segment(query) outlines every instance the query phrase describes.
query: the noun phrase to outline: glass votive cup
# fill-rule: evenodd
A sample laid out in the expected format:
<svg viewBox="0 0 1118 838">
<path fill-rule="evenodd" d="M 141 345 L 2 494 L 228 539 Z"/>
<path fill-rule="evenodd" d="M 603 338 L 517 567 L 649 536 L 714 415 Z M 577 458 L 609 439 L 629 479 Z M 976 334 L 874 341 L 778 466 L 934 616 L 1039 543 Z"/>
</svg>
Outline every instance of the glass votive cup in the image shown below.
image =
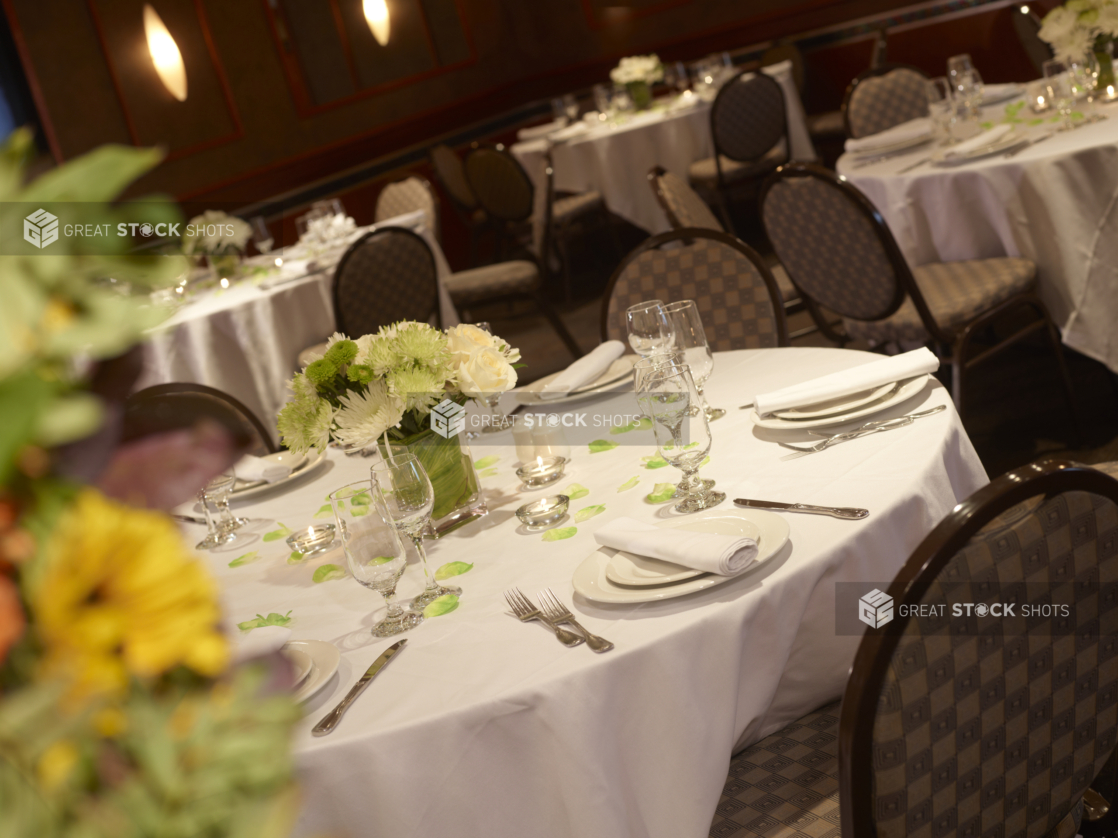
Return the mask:
<svg viewBox="0 0 1118 838">
<path fill-rule="evenodd" d="M 322 553 L 332 548 L 335 544 L 335 535 L 336 529 L 334 524 L 317 524 L 296 531 L 285 540 L 287 544 L 293 552 L 297 552 L 307 556 Z"/>
<path fill-rule="evenodd" d="M 564 471 L 566 460 L 562 457 L 541 457 L 537 456 L 534 461 L 527 463 L 518 469 L 516 474 L 529 489 L 539 488 L 550 484 L 560 479 Z"/>
<path fill-rule="evenodd" d="M 559 495 L 544 497 L 523 505 L 516 510 L 517 517 L 528 529 L 533 530 L 545 528 L 559 521 L 566 516 L 569 505 L 569 496 Z"/>
</svg>

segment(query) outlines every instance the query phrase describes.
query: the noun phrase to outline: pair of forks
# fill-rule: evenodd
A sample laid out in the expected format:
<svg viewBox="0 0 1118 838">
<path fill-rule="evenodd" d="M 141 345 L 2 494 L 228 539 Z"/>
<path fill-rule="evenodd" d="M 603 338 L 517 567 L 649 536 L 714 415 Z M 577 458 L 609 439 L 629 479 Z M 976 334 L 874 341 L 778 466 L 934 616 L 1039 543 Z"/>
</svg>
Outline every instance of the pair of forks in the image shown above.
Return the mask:
<svg viewBox="0 0 1118 838">
<path fill-rule="evenodd" d="M 561 603 L 549 588 L 537 594 L 543 608 L 537 608 L 519 589 L 515 588 L 505 592 L 505 598 L 516 617 L 522 622 L 537 620 L 551 628 L 560 642 L 565 646 L 573 647 L 585 642 L 595 653 L 603 653 L 610 650 L 614 647 L 612 643 L 590 632 L 578 623 L 571 612 Z M 576 634 L 560 627 L 564 623 L 569 624 L 582 633 Z"/>
</svg>

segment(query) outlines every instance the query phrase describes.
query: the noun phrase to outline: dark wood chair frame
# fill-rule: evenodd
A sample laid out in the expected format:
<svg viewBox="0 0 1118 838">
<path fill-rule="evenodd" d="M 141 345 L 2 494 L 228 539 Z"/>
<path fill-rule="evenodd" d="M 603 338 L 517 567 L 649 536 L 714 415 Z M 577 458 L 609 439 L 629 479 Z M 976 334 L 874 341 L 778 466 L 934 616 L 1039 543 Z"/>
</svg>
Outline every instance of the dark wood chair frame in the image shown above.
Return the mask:
<svg viewBox="0 0 1118 838">
<path fill-rule="evenodd" d="M 939 573 L 982 527 L 1012 507 L 1037 495 L 1049 496 L 1069 491 L 1082 491 L 1100 495 L 1118 504 L 1118 481 L 1094 469 L 1080 467 L 1068 461 L 1055 459 L 1031 464 L 1001 476 L 955 507 L 916 549 L 885 592 L 894 599 L 894 619 L 879 631 L 867 631 L 858 648 L 841 705 L 839 739 L 839 777 L 841 832 L 845 836 L 876 835 L 873 801 L 873 728 L 882 686 L 891 660 L 912 617 L 902 615 L 901 605 L 918 603 Z"/>
<path fill-rule="evenodd" d="M 629 264 L 646 251 L 659 248 L 665 244 L 678 241 L 689 244 L 698 239 L 705 239 L 719 242 L 736 250 L 748 259 L 758 271 L 764 282 L 772 302 L 777 329 L 777 346 L 784 347 L 789 346 L 787 327 L 781 294 L 774 278 L 760 255 L 746 244 L 728 233 L 701 228 L 680 228 L 656 235 L 647 239 L 625 257 L 609 279 L 604 292 L 600 317 L 600 331 L 602 342 L 611 339 L 608 334 L 609 306 L 613 291 L 620 277 Z"/>
<path fill-rule="evenodd" d="M 431 198 L 434 209 L 434 217 L 432 221 L 434 225 L 433 233 L 436 239 L 441 241 L 441 232 L 440 203 L 438 195 L 429 179 L 417 172 L 411 171 L 403 171 L 395 174 L 384 182 L 381 191 L 390 186 L 412 179 L 419 181 L 427 191 Z M 379 203 L 380 193 L 376 199 Z M 376 205 L 374 203 L 374 216 Z"/>
<path fill-rule="evenodd" d="M 884 75 L 899 69 L 909 70 L 919 74 L 926 79 L 931 78 L 922 70 L 909 64 L 887 62 L 872 66 L 855 77 L 849 84 L 845 91 L 841 106 L 844 131 L 849 139 L 853 136 L 850 128 L 849 115 L 849 102 L 857 86 L 867 79 Z"/>
<path fill-rule="evenodd" d="M 475 267 L 477 263 L 478 242 L 482 233 L 489 225 L 488 215 L 481 223 L 475 219 L 475 213 L 480 207 L 474 195 L 475 202 L 473 206 L 466 205 L 457 199 L 443 178 L 435 158 L 435 148 L 445 147 L 459 159 L 459 163 L 464 166 L 460 157 L 454 149 L 441 143 L 428 149 L 428 160 L 436 179 L 441 187 L 459 220 L 469 233 L 468 252 L 468 267 Z"/>
<path fill-rule="evenodd" d="M 247 406 L 231 395 L 208 385 L 186 382 L 174 382 L 149 386 L 128 396 L 125 405 L 136 405 L 150 400 L 184 394 L 196 394 L 210 397 L 226 404 L 249 422 L 260 438 L 269 453 L 275 453 L 281 449 L 273 440 L 271 434 L 260 419 Z"/>
<path fill-rule="evenodd" d="M 954 338 L 939 326 L 925 300 L 900 249 L 880 212 L 861 191 L 832 171 L 812 163 L 790 163 L 781 167 L 766 179 L 759 196 L 762 207 L 769 191 L 779 181 L 790 178 L 810 177 L 823 181 L 842 192 L 871 223 L 885 252 L 896 279 L 893 299 L 883 313 L 873 320 L 885 320 L 899 309 L 907 297 L 911 297 L 924 327 L 953 367 L 952 384 L 953 399 L 960 416 L 964 415 L 964 378 L 967 371 L 1037 331 L 1044 330 L 1056 358 L 1067 403 L 1078 433 L 1079 415 L 1058 332 L 1045 305 L 1033 291 L 1026 291 L 1015 295 L 979 315 L 960 329 Z M 1034 321 L 996 344 L 969 357 L 972 343 L 976 335 L 1004 315 L 1022 309 L 1031 310 L 1035 317 Z M 797 282 L 793 273 L 789 270 L 789 277 L 800 293 L 820 328 L 830 337 L 817 303 Z"/>
</svg>

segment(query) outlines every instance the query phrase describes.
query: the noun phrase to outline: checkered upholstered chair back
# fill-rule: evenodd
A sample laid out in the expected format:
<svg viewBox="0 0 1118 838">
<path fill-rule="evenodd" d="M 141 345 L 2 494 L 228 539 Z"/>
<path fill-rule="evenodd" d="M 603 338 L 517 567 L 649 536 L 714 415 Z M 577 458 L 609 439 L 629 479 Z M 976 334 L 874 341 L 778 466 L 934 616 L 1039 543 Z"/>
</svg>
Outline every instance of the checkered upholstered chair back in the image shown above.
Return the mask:
<svg viewBox="0 0 1118 838">
<path fill-rule="evenodd" d="M 612 277 L 603 302 L 602 321 L 602 340 L 617 339 L 627 343 L 626 309 L 644 300 L 657 299 L 667 302 L 694 300 L 700 312 L 708 342 L 714 351 L 773 347 L 788 345 L 783 308 L 775 281 L 759 255 L 742 242 L 722 232 L 685 228 L 651 237 L 629 255 Z"/>
<path fill-rule="evenodd" d="M 912 67 L 896 66 L 879 75 L 880 70 L 871 71 L 856 78 L 847 91 L 843 107 L 844 117 L 848 135 L 854 139 L 875 134 L 902 123 L 928 114 L 927 96 L 925 87 L 926 75 Z"/>
<path fill-rule="evenodd" d="M 1106 474 L 1062 460 L 1026 466 L 997 479 L 958 506 L 919 546 L 887 591 L 893 600 L 892 623 L 868 631 L 860 646 L 843 702 L 839 750 L 842 834 L 895 838 L 917 835 L 1037 837 L 1057 834 L 1056 826 L 1072 811 L 1114 750 L 1118 728 L 1118 483 Z M 1005 604 L 1014 604 L 1014 616 L 1000 616 Z M 931 616 L 906 616 L 915 605 Z"/>
<path fill-rule="evenodd" d="M 379 223 L 399 216 L 421 210 L 426 214 L 426 227 L 438 237 L 438 224 L 437 203 L 429 183 L 420 177 L 412 176 L 388 184 L 382 189 L 378 197 L 375 209 L 375 221 Z"/>
<path fill-rule="evenodd" d="M 748 161 L 758 159 L 775 146 L 786 134 L 786 121 L 784 95 L 780 84 L 764 73 L 740 73 L 724 84 L 716 97 L 711 109 L 711 127 L 716 153 L 738 161 Z"/>
<path fill-rule="evenodd" d="M 665 213 L 672 228 L 676 229 L 691 227 L 723 231 L 723 227 L 711 209 L 695 190 L 682 178 L 659 167 L 655 167 L 649 173 L 648 177 L 655 196 Z"/>
<path fill-rule="evenodd" d="M 821 167 L 805 164 L 791 164 L 781 168 L 766 181 L 761 194 L 762 219 L 770 242 L 793 283 L 812 299 L 840 315 L 859 320 L 879 320 L 895 312 L 904 300 L 907 284 L 899 274 L 898 264 L 904 265 L 894 240 L 870 203 L 855 188 Z"/>
<path fill-rule="evenodd" d="M 479 147 L 471 150 L 466 159 L 465 170 L 468 182 L 482 208 L 492 217 L 507 222 L 519 222 L 527 219 L 533 214 L 534 188 L 532 182 L 518 161 L 503 148 L 491 147 Z"/>
<path fill-rule="evenodd" d="M 456 152 L 447 146 L 440 144 L 430 149 L 430 157 L 437 176 L 442 185 L 453 200 L 464 209 L 471 210 L 475 209 L 478 204 L 477 199 L 467 181 L 463 164 L 461 159 Z"/>
<path fill-rule="evenodd" d="M 245 442 L 247 452 L 258 455 L 273 453 L 279 449 L 265 425 L 250 409 L 233 396 L 209 386 L 192 383 L 166 383 L 145 388 L 130 395 L 125 402 L 121 427 L 121 442 L 130 442 L 147 436 L 191 428 L 201 420 L 215 421 L 222 425 L 236 438 Z"/>
<path fill-rule="evenodd" d="M 422 237 L 405 228 L 385 227 L 366 234 L 347 250 L 335 270 L 333 292 L 337 330 L 353 337 L 375 332 L 382 326 L 402 320 L 428 321 L 433 313 L 438 314 L 437 268 L 431 249 Z"/>
</svg>

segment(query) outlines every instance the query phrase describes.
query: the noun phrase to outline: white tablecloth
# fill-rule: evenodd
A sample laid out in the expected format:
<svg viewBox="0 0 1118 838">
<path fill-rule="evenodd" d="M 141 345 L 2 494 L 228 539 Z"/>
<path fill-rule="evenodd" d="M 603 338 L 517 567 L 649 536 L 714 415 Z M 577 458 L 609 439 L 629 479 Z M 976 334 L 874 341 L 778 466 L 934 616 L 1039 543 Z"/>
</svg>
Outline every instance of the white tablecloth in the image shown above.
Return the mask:
<svg viewBox="0 0 1118 838">
<path fill-rule="evenodd" d="M 988 481 L 944 389 L 936 383 L 877 419 L 943 403 L 948 410 L 903 428 L 787 462 L 773 432 L 756 430 L 738 406 L 752 394 L 877 359 L 867 353 L 816 347 L 719 353 L 707 390 L 711 403 L 729 410 L 715 425 L 711 463 L 702 471 L 731 496 L 867 507 L 871 517 L 859 522 L 788 513 L 792 546 L 766 566 L 708 591 L 657 603 L 610 606 L 573 598 L 573 609 L 586 627 L 617 644 L 607 655 L 563 647 L 538 624 L 519 625 L 508 612 L 501 592 L 515 586 L 531 596 L 546 586 L 571 604 L 573 571 L 595 548 L 593 531 L 622 514 L 651 522 L 672 512 L 642 501 L 655 483 L 679 478 L 673 469 L 644 470 L 640 457 L 656 452 L 651 443 L 592 454 L 579 445 L 563 480 L 550 489 L 521 493 L 511 443 L 474 445 L 474 459 L 496 455 L 495 474 L 483 479 L 491 514 L 428 546 L 432 566 L 460 560 L 475 567 L 452 581 L 464 588 L 459 609 L 408 632 L 408 646 L 352 708 L 332 735 L 313 739 L 308 731 L 392 641 L 371 638 L 369 627 L 383 615 L 380 598 L 348 578 L 314 584 L 311 573 L 323 563 L 341 563 L 338 552 L 291 565 L 283 541 L 246 540 L 205 556 L 221 582 L 228 618 L 234 624 L 268 612 L 291 613 L 294 638 L 330 641 L 344 652 L 338 676 L 310 703 L 296 742 L 304 805 L 299 834 L 569 838 L 573 836 L 636 836 L 684 838 L 706 837 L 732 753 L 841 694 L 859 637 L 835 635 L 835 582 L 887 582 L 926 534 L 958 502 Z M 310 524 L 331 490 L 367 475 L 369 460 L 330 453 L 330 461 L 298 490 L 235 506 L 240 514 L 268 519 L 257 533 L 279 520 L 293 529 Z M 543 542 L 540 534 L 520 534 L 513 512 L 522 502 L 576 482 L 590 490 L 571 509 L 604 503 L 607 511 L 581 524 L 567 541 Z M 419 593 L 423 574 L 411 565 L 397 588 L 403 598 Z M 259 550 L 257 560 L 230 569 L 231 559 Z M 639 486 L 619 494 L 618 488 L 637 475 Z"/>
<path fill-rule="evenodd" d="M 951 168 L 935 168 L 926 164 L 904 175 L 895 172 L 930 154 L 928 146 L 857 170 L 848 154 L 839 159 L 836 169 L 867 195 L 884 216 L 909 264 L 1021 255 L 1037 263 L 1040 294 L 1062 331 L 1064 343 L 1118 371 L 1118 180 L 1118 108 L 1112 105 L 1099 108 L 1109 119 L 1061 133 L 1008 159 L 999 155 Z M 1038 126 L 1018 126 L 1017 131 L 1031 137 L 1054 132 L 1055 126 L 1048 121 Z M 1006 105 L 996 105 L 984 110 L 983 119 L 1002 119 Z M 1027 121 L 1035 116 L 1025 107 L 1019 116 Z"/>
<path fill-rule="evenodd" d="M 600 191 L 611 211 L 653 234 L 669 230 L 667 220 L 654 197 L 647 180 L 647 172 L 657 164 L 686 179 L 690 164 L 714 154 L 710 133 L 710 103 L 700 102 L 690 108 L 667 111 L 659 110 L 638 114 L 616 128 L 601 126 L 566 142 L 554 144 L 552 154 L 556 190 L 573 192 Z M 816 156 L 806 124 L 803 107 L 791 72 L 791 62 L 785 61 L 762 70 L 778 81 L 784 92 L 792 158 L 800 160 L 814 160 Z M 548 146 L 548 139 L 517 143 L 510 149 L 534 180 L 537 191 L 545 188 L 540 161 Z"/>
<path fill-rule="evenodd" d="M 315 271 L 274 286 L 275 277 L 242 280 L 226 290 L 209 291 L 187 304 L 151 333 L 143 346 L 144 371 L 136 389 L 162 383 L 183 382 L 204 384 L 226 392 L 241 401 L 269 427 L 289 395 L 285 385 L 296 370 L 298 353 L 332 335 L 336 325 L 332 296 L 333 268 L 344 252 L 344 246 L 318 255 Z M 375 226 L 406 226 L 423 236 L 434 252 L 439 279 L 440 313 L 444 327 L 458 324 L 458 316 L 442 281 L 451 272 L 436 238 L 424 224 L 422 211 L 383 222 Z M 295 247 L 278 253 L 286 259 L 307 257 Z M 375 227 L 366 227 L 353 234 L 351 241 Z"/>
</svg>

